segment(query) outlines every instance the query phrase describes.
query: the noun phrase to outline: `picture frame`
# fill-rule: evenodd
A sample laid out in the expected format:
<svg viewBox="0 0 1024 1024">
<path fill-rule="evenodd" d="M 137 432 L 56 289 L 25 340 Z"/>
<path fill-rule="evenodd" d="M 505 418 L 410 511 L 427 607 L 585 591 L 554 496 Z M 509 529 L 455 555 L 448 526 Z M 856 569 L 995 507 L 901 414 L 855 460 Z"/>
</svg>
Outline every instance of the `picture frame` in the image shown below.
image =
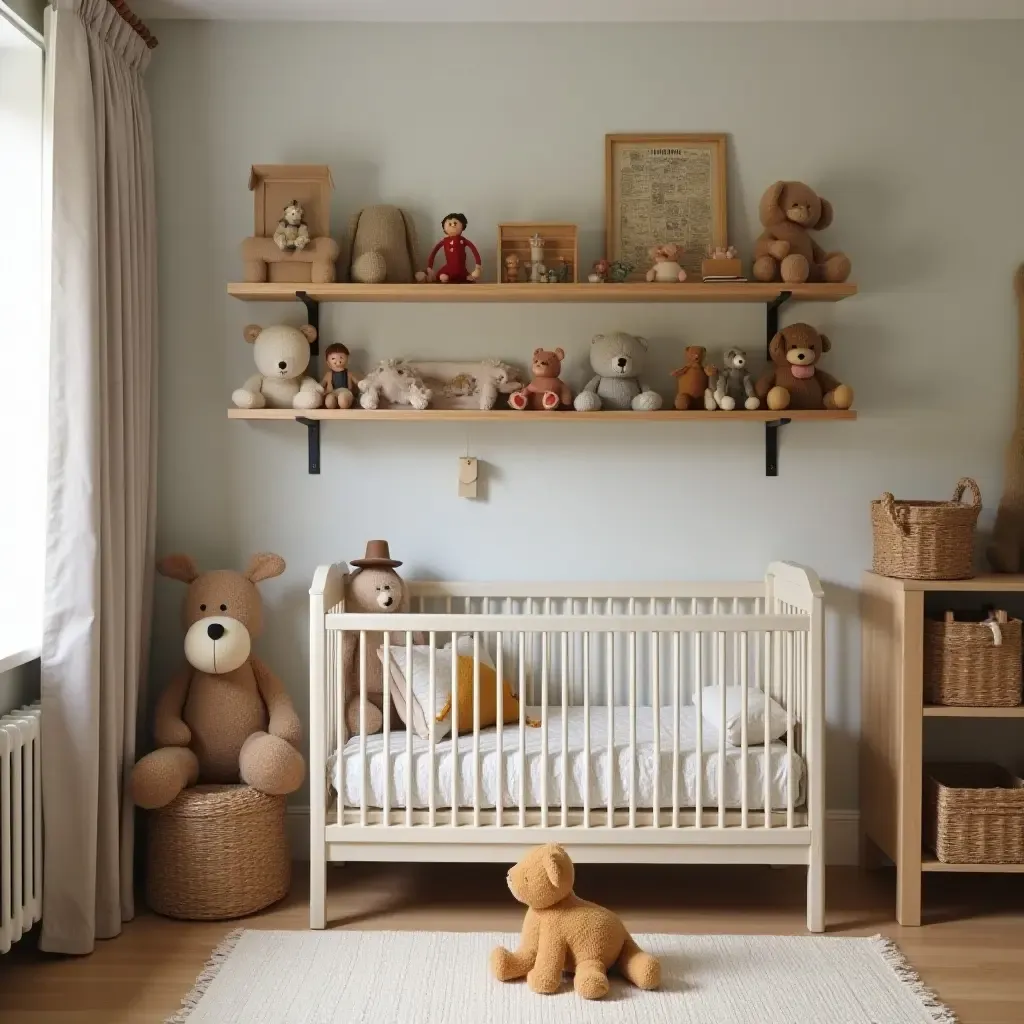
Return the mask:
<svg viewBox="0 0 1024 1024">
<path fill-rule="evenodd" d="M 605 256 L 609 261 L 626 260 L 635 266 L 630 279 L 642 279 L 649 264 L 648 249 L 657 244 L 677 243 L 686 249 L 680 263 L 694 281 L 701 279 L 701 262 L 708 244 L 724 248 L 727 244 L 727 135 L 723 133 L 650 133 L 642 134 L 606 134 L 606 191 Z"/>
</svg>

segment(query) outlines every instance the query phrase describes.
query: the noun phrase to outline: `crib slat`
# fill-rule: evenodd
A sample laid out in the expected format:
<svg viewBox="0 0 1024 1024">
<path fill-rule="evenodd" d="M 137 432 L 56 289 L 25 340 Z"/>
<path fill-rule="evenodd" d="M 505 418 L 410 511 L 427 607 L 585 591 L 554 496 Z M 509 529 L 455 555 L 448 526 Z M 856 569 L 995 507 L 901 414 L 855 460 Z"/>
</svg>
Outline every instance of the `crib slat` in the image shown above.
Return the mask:
<svg viewBox="0 0 1024 1024">
<path fill-rule="evenodd" d="M 368 770 L 366 743 L 367 735 L 366 713 L 367 697 L 366 658 L 366 630 L 360 630 L 359 643 L 360 708 L 360 754 L 361 776 L 360 823 L 364 828 L 367 824 L 367 793 L 369 769 Z"/>
<path fill-rule="evenodd" d="M 390 716 L 389 712 L 390 702 L 390 633 L 383 632 L 383 675 L 382 679 L 383 693 L 383 764 L 382 781 L 383 785 L 382 814 L 382 825 L 386 827 L 390 825 L 391 790 L 392 772 L 390 742 Z"/>
<path fill-rule="evenodd" d="M 629 736 L 630 761 L 629 766 L 629 828 L 636 829 L 637 790 L 636 783 L 637 766 L 636 751 L 637 680 L 636 671 L 636 633 L 631 631 L 628 636 L 629 711 L 630 715 Z M 632 598 L 629 608 L 632 615 Z"/>
<path fill-rule="evenodd" d="M 451 700 L 451 752 L 450 757 L 452 785 L 451 806 L 450 810 L 451 824 L 455 828 L 458 824 L 458 818 L 461 766 L 459 753 L 458 712 L 457 643 L 458 639 L 457 632 L 453 631 L 451 635 L 452 650 L 450 688 Z"/>
<path fill-rule="evenodd" d="M 614 635 L 610 630 L 606 634 L 606 658 L 605 662 L 607 709 L 607 724 L 608 740 L 606 773 L 607 781 L 607 827 L 614 827 L 615 783 L 617 755 L 614 741 Z M 607 614 L 611 615 L 613 611 L 612 599 L 609 597 L 607 604 Z"/>
<path fill-rule="evenodd" d="M 583 825 L 585 829 L 590 827 L 591 748 L 590 723 L 590 632 L 584 632 L 582 657 L 583 671 L 584 742 L 583 769 Z M 588 614 L 592 614 L 592 599 L 588 599 Z"/>
<path fill-rule="evenodd" d="M 794 691 L 793 683 L 794 667 L 794 654 L 793 650 L 794 636 L 792 632 L 787 632 L 785 642 L 784 680 L 787 729 L 787 760 L 786 764 L 787 780 L 787 829 L 794 829 L 794 818 L 793 763 L 794 725 L 793 709 Z"/>
<path fill-rule="evenodd" d="M 725 786 L 726 772 L 726 745 L 727 697 L 725 681 L 725 634 L 719 631 L 716 635 L 716 651 L 717 675 L 716 682 L 720 690 L 721 712 L 721 725 L 719 729 L 718 784 L 718 828 L 725 828 L 726 796 Z"/>
<path fill-rule="evenodd" d="M 769 708 L 768 701 L 773 684 L 772 675 L 772 659 L 773 653 L 772 634 L 766 631 L 764 635 L 764 701 L 765 707 L 763 729 L 763 756 L 768 759 L 770 750 Z M 771 809 L 771 774 L 767 760 L 763 774 L 763 806 L 764 828 L 772 828 Z"/>
<path fill-rule="evenodd" d="M 337 673 L 337 689 L 335 695 L 336 740 L 337 792 L 336 820 L 339 825 L 343 822 L 343 808 L 346 802 L 344 742 L 344 734 L 347 724 L 344 720 L 345 712 L 345 703 L 344 696 L 347 691 L 347 681 L 345 677 L 344 640 L 345 633 L 338 631 L 329 631 L 333 646 L 332 656 L 336 659 Z"/>
<path fill-rule="evenodd" d="M 682 633 L 678 632 L 674 634 L 673 645 L 673 739 L 671 788 L 672 794 L 672 828 L 679 829 L 679 787 L 680 705 L 681 671 L 682 663 Z M 676 613 L 677 600 L 673 597 L 672 606 L 673 615 Z"/>
<path fill-rule="evenodd" d="M 405 697 L 406 715 L 408 722 L 406 729 L 406 826 L 411 827 L 413 823 L 413 806 L 414 802 L 413 793 L 413 729 L 411 728 L 413 700 L 412 693 L 413 666 L 412 659 L 412 632 L 407 630 L 405 647 L 406 683 Z M 385 696 L 390 692 L 387 683 L 385 689 Z M 390 702 L 385 700 L 386 706 Z"/>
<path fill-rule="evenodd" d="M 480 637 L 478 632 L 474 631 L 473 636 L 473 690 L 474 712 L 472 748 L 473 760 L 473 825 L 478 828 L 480 824 L 480 674 Z"/>
<path fill-rule="evenodd" d="M 548 828 L 548 779 L 549 767 L 548 716 L 548 681 L 549 669 L 548 632 L 541 632 L 541 717 L 542 723 L 541 748 L 541 828 Z"/>
<path fill-rule="evenodd" d="M 519 723 L 519 747 L 518 751 L 519 769 L 519 828 L 526 828 L 526 800 L 525 795 L 526 773 L 526 757 L 525 714 L 526 702 L 525 651 L 525 636 L 521 630 L 518 634 L 519 703 L 520 712 Z"/>
<path fill-rule="evenodd" d="M 436 751 L 436 666 L 436 633 L 432 630 L 429 634 L 429 641 L 428 718 L 428 760 L 429 780 L 428 803 L 429 825 L 432 829 L 436 824 L 436 802 L 435 779 L 437 774 Z"/>
<path fill-rule="evenodd" d="M 661 705 L 660 688 L 660 632 L 651 634 L 652 655 L 651 653 L 652 699 L 654 719 L 653 755 L 654 759 L 653 770 L 653 784 L 652 813 L 653 827 L 657 829 L 660 825 L 660 755 L 661 751 L 660 736 Z M 652 598 L 652 607 L 654 603 Z"/>
<path fill-rule="evenodd" d="M 568 828 L 568 812 L 569 808 L 568 783 L 570 773 L 568 727 L 568 632 L 561 632 L 561 711 L 562 715 L 561 728 L 561 827 Z"/>
<path fill-rule="evenodd" d="M 748 747 L 749 743 L 748 732 L 748 665 L 747 661 L 748 649 L 748 640 L 746 632 L 739 635 L 739 660 L 740 668 L 739 679 L 741 690 L 741 827 L 745 829 L 749 827 L 748 761 Z"/>
<path fill-rule="evenodd" d="M 497 696 L 496 712 L 497 716 L 496 727 L 497 758 L 496 763 L 495 805 L 495 826 L 500 828 L 503 824 L 505 780 L 505 772 L 503 748 L 504 684 L 504 649 L 503 634 L 499 631 L 496 635 L 496 674 Z"/>
<path fill-rule="evenodd" d="M 704 686 L 703 667 L 703 632 L 693 633 L 694 674 L 694 687 L 696 711 L 695 717 L 696 725 L 696 751 L 697 769 L 695 773 L 696 792 L 695 797 L 695 827 L 699 829 L 703 827 L 704 784 L 703 717 L 703 690 Z M 697 598 L 692 598 L 691 603 L 691 614 L 697 616 Z"/>
</svg>

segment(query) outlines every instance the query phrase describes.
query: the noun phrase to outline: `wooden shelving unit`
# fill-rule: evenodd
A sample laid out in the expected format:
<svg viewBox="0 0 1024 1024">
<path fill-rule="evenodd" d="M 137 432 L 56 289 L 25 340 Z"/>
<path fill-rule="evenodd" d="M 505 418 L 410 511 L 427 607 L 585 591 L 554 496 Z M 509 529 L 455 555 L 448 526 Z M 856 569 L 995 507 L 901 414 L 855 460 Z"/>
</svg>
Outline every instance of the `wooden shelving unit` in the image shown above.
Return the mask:
<svg viewBox="0 0 1024 1024">
<path fill-rule="evenodd" d="M 777 332 L 779 309 L 786 301 L 835 302 L 857 294 L 857 286 L 853 283 L 788 285 L 753 282 L 688 282 L 677 284 L 638 282 L 615 284 L 586 284 L 485 283 L 464 285 L 417 284 L 364 284 L 346 283 L 297 285 L 285 283 L 232 283 L 227 286 L 228 295 L 243 301 L 258 302 L 302 301 L 306 309 L 308 322 L 319 329 L 319 307 L 321 302 L 478 303 L 763 303 L 766 311 L 766 345 Z M 713 412 L 665 410 L 653 413 L 597 412 L 593 414 L 457 410 L 314 410 L 307 413 L 289 410 L 228 410 L 229 419 L 297 421 L 308 429 L 308 472 L 320 473 L 320 432 L 323 421 L 336 420 L 506 422 L 566 421 L 636 422 L 733 421 L 743 420 L 765 424 L 765 476 L 778 476 L 778 432 L 781 427 L 794 421 L 847 421 L 857 419 L 854 411 Z M 312 345 L 313 355 L 318 354 L 318 345 Z"/>
<path fill-rule="evenodd" d="M 878 861 L 880 852 L 895 862 L 897 877 L 897 920 L 901 925 L 914 926 L 921 924 L 921 879 L 924 872 L 989 873 L 1024 873 L 1024 865 L 944 864 L 922 846 L 924 719 L 1024 719 L 1024 707 L 994 708 L 926 706 L 923 684 L 925 593 L 1024 593 L 1024 575 L 984 575 L 961 581 L 922 581 L 893 579 L 868 572 L 863 575 L 861 594 L 861 698 L 860 791 L 863 795 L 860 817 L 865 865 Z"/>
</svg>

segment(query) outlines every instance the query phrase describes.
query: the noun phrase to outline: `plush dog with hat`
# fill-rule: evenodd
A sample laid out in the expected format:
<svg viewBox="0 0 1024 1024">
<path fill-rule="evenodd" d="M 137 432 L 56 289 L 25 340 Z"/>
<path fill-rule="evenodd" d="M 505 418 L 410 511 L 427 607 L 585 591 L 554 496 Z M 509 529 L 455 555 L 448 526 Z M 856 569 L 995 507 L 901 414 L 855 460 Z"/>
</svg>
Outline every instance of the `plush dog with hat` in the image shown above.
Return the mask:
<svg viewBox="0 0 1024 1024">
<path fill-rule="evenodd" d="M 409 613 L 410 605 L 407 585 L 395 570 L 403 564 L 401 560 L 392 559 L 388 542 L 384 540 L 369 540 L 362 558 L 352 560 L 350 564 L 356 571 L 345 577 L 344 612 L 349 613 L 378 614 Z M 382 730 L 384 713 L 390 714 L 391 700 L 383 676 L 383 668 L 377 652 L 384 642 L 384 632 L 368 632 L 365 644 L 365 671 L 367 702 L 365 712 L 365 732 L 370 735 Z M 343 641 L 343 660 L 345 668 L 345 720 L 349 736 L 361 733 L 360 695 L 359 634 L 348 630 Z M 403 633 L 391 635 L 391 644 L 403 644 L 406 638 Z"/>
</svg>

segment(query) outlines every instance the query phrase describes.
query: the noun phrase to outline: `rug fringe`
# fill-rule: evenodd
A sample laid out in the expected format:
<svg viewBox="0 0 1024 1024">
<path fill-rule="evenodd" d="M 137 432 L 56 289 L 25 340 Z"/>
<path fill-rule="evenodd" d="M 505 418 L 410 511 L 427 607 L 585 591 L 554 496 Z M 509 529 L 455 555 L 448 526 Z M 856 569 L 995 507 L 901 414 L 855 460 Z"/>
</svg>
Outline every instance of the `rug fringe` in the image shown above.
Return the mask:
<svg viewBox="0 0 1024 1024">
<path fill-rule="evenodd" d="M 186 1024 L 191 1015 L 229 957 L 246 929 L 239 928 L 229 932 L 219 944 L 215 947 L 191 990 L 181 1001 L 181 1009 L 171 1017 L 167 1018 L 164 1024 Z"/>
<path fill-rule="evenodd" d="M 930 1016 L 934 1024 L 959 1024 L 959 1020 L 953 1010 L 941 1001 L 933 990 L 927 987 L 897 945 L 889 939 L 879 934 L 872 937 L 872 941 L 886 963 L 902 983 L 912 990 Z"/>
</svg>

